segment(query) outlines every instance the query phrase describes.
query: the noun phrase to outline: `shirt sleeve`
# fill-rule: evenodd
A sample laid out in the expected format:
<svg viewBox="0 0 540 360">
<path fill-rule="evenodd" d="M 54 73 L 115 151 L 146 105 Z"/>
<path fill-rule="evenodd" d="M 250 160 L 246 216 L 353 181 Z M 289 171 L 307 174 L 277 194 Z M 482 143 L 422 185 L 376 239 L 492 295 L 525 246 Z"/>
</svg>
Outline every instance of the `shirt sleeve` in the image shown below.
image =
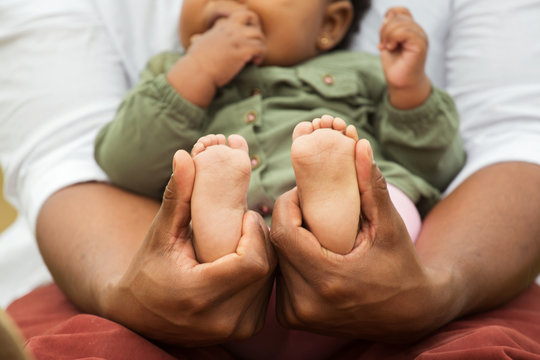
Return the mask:
<svg viewBox="0 0 540 360">
<path fill-rule="evenodd" d="M 41 206 L 50 195 L 64 187 L 78 182 L 107 180 L 106 176 L 93 159 L 93 143 L 98 129 L 113 117 L 117 106 L 128 87 L 123 66 L 90 1 L 53 0 L 48 2 L 25 0 L 0 2 L 0 103 L 0 161 L 5 177 L 5 196 L 18 210 L 20 216 L 24 216 L 33 230 Z"/>
<path fill-rule="evenodd" d="M 459 133 L 459 117 L 453 101 L 449 95 L 434 87 L 429 97 L 422 105 L 413 109 L 405 110 L 397 109 L 391 105 L 387 93 L 383 96 L 383 100 L 380 104 L 375 124 L 375 134 L 385 158 L 396 161 L 416 175 L 421 177 L 440 191 L 444 190 L 465 164 L 465 153 Z"/>
<path fill-rule="evenodd" d="M 152 58 L 141 76 L 141 82 L 130 91 L 120 106 L 115 118 L 101 130 L 96 139 L 96 159 L 115 184 L 130 191 L 160 199 L 172 171 L 172 158 L 178 149 L 190 150 L 201 134 L 201 128 L 206 116 L 205 111 L 182 98 L 167 82 L 165 74 L 180 56 L 164 53 Z"/>
<path fill-rule="evenodd" d="M 461 116 L 461 131 L 468 157 L 466 165 L 451 185 L 447 191 L 451 191 L 473 173 L 482 168 L 498 162 L 513 161 L 520 161 L 540 164 L 540 65 L 540 42 L 537 37 L 540 32 L 540 1 L 524 1 L 482 0 L 475 1 L 457 0 L 453 4 L 450 30 L 447 40 L 446 64 L 447 74 L 447 90 L 454 98 Z"/>
</svg>

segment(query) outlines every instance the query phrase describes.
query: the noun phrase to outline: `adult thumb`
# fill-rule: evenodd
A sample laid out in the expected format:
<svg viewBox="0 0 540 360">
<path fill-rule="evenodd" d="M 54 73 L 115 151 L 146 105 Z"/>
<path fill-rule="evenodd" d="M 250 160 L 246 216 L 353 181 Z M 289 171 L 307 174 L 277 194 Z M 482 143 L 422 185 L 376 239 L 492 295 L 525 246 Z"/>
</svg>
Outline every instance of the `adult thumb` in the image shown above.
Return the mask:
<svg viewBox="0 0 540 360">
<path fill-rule="evenodd" d="M 190 155 L 185 150 L 180 150 L 175 153 L 173 160 L 173 172 L 164 192 L 160 209 L 153 224 L 158 226 L 161 230 L 165 230 L 172 236 L 179 237 L 181 231 L 189 227 L 191 219 L 191 212 L 190 205 L 195 175 L 195 168 L 194 163 Z"/>
<path fill-rule="evenodd" d="M 356 143 L 356 154 L 355 158 L 358 183 L 361 201 L 362 223 L 362 228 L 370 227 L 377 235 L 378 241 L 386 242 L 390 239 L 394 239 L 396 234 L 407 233 L 405 225 L 401 217 L 392 203 L 388 190 L 386 181 L 382 173 L 373 160 L 373 153 L 369 141 L 362 139 Z"/>
</svg>

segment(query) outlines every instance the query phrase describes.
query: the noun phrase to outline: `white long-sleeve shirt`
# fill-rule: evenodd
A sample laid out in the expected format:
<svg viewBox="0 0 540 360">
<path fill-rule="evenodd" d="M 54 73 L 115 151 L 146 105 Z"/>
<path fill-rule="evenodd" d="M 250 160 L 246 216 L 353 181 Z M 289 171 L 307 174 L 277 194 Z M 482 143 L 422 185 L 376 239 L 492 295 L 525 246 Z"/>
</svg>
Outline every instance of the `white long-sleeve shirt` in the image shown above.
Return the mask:
<svg viewBox="0 0 540 360">
<path fill-rule="evenodd" d="M 59 189 L 75 183 L 108 179 L 93 159 L 93 140 L 99 128 L 112 119 L 119 103 L 151 55 L 166 49 L 179 48 L 177 25 L 182 0 L 48 0 L 2 0 L 0 4 L 0 163 L 5 176 L 4 195 L 19 211 L 19 220 L 0 236 L 0 307 L 38 285 L 51 280 L 39 255 L 33 234 L 37 216 L 45 200 Z M 461 129 L 468 158 L 466 166 L 449 187 L 449 192 L 470 175 L 482 167 L 501 161 L 524 161 L 540 164 L 540 41 L 540 0 L 410 0 L 406 1 L 374 0 L 374 4 L 364 21 L 353 48 L 376 53 L 379 27 L 387 8 L 405 4 L 428 34 L 430 44 L 426 71 L 435 85 L 446 89 L 454 97 L 462 119 Z"/>
</svg>

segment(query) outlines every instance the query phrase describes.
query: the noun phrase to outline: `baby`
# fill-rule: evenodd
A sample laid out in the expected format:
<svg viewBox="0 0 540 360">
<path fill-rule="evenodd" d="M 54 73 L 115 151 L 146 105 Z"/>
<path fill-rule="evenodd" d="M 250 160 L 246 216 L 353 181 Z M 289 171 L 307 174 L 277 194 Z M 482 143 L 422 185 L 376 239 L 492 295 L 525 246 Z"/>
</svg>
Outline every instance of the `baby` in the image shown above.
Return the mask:
<svg viewBox="0 0 540 360">
<path fill-rule="evenodd" d="M 353 248 L 361 218 L 355 162 L 358 141 L 370 141 L 373 156 L 386 178 L 391 196 L 414 238 L 420 223 L 419 211 L 424 214 L 439 198 L 441 192 L 464 164 L 465 157 L 458 132 L 458 117 L 451 97 L 432 86 L 424 70 L 427 48 L 427 37 L 406 8 L 393 8 L 388 11 L 381 28 L 380 57 L 345 50 L 370 2 L 359 0 L 184 0 L 180 21 L 180 37 L 186 53 L 167 52 L 154 57 L 143 72 L 141 82 L 128 93 L 114 120 L 101 131 L 96 141 L 96 159 L 114 183 L 137 193 L 160 198 L 170 175 L 170 160 L 178 148 L 183 186 L 192 187 L 191 210 L 195 252 L 200 262 L 209 262 L 234 251 L 241 236 L 243 217 L 248 208 L 258 211 L 269 221 L 275 198 L 296 185 L 305 226 L 318 238 L 324 248 L 345 255 Z"/>
</svg>

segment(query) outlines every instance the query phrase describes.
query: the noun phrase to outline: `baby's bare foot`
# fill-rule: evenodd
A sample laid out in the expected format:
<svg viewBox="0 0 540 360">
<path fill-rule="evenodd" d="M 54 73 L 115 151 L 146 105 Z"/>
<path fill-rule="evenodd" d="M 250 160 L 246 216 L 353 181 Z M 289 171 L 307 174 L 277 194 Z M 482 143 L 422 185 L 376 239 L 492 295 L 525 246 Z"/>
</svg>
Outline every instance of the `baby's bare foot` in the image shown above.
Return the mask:
<svg viewBox="0 0 540 360">
<path fill-rule="evenodd" d="M 324 247 L 336 253 L 345 254 L 352 250 L 359 229 L 360 213 L 360 200 L 355 165 L 355 145 L 358 140 L 357 130 L 351 125 L 347 126 L 345 122 L 341 119 L 326 115 L 311 122 L 303 122 L 297 125 L 293 133 L 293 144 L 291 150 L 291 158 L 296 177 L 296 181 L 304 222 Z"/>
<path fill-rule="evenodd" d="M 194 246 L 199 262 L 211 262 L 227 254 L 235 252 L 241 235 L 243 217 L 247 209 L 247 195 L 251 173 L 251 168 L 247 143 L 244 138 L 238 135 L 230 135 L 227 141 L 224 135 L 208 135 L 199 139 L 193 148 L 192 155 L 195 165 L 195 180 L 191 202 L 192 224 L 194 235 Z"/>
</svg>

